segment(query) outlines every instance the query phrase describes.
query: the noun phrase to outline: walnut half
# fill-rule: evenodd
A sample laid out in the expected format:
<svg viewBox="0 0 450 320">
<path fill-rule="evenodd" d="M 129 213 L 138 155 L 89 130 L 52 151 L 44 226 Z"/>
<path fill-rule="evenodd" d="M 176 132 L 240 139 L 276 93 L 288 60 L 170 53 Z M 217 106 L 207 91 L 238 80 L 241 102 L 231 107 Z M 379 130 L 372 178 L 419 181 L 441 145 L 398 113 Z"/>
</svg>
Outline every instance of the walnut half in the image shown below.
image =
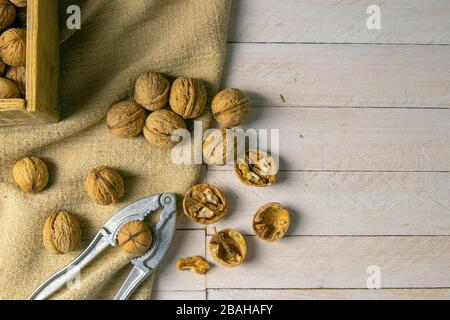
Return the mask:
<svg viewBox="0 0 450 320">
<path fill-rule="evenodd" d="M 220 264 L 226 267 L 236 267 L 243 263 L 247 256 L 247 247 L 246 242 L 243 236 L 237 231 L 233 229 L 225 229 L 216 233 L 211 239 L 209 244 L 211 253 L 214 259 Z"/>
<path fill-rule="evenodd" d="M 201 184 L 193 187 L 186 192 L 183 202 L 184 213 L 192 220 L 201 224 L 208 225 L 216 222 L 223 218 L 226 215 L 227 209 L 226 199 L 223 193 L 215 186 L 208 184 Z"/>
<path fill-rule="evenodd" d="M 253 223 L 253 228 L 256 235 L 259 238 L 269 242 L 274 242 L 282 239 L 285 235 L 289 227 L 290 223 L 290 215 L 288 210 L 284 209 L 281 204 L 277 203 L 269 203 L 260 208 L 257 212 L 254 218 Z"/>
<path fill-rule="evenodd" d="M 264 187 L 273 185 L 276 181 L 277 166 L 273 158 L 266 153 L 260 150 L 251 150 L 246 153 L 245 158 L 239 161 L 235 165 L 235 170 L 238 177 L 243 183 L 250 186 L 259 187 Z"/>
<path fill-rule="evenodd" d="M 177 269 L 180 271 L 191 270 L 198 274 L 203 275 L 207 273 L 211 267 L 209 263 L 203 258 L 199 256 L 193 256 L 195 257 L 191 257 L 184 259 L 178 259 L 176 263 L 177 265 Z"/>
</svg>

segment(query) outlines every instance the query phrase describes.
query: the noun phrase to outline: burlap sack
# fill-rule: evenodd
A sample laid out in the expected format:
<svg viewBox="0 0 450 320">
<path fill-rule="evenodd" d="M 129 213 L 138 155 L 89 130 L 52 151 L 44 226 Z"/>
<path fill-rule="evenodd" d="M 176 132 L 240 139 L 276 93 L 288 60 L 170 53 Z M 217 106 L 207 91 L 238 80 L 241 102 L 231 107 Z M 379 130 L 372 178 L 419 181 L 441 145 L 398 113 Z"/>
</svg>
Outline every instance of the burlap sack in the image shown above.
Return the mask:
<svg viewBox="0 0 450 320">
<path fill-rule="evenodd" d="M 142 72 L 150 70 L 162 72 L 172 77 L 187 76 L 202 79 L 207 85 L 210 96 L 218 90 L 225 53 L 226 32 L 231 0 L 63 0 L 61 4 L 61 98 L 62 121 L 57 124 L 0 128 L 1 160 L 0 187 L 0 299 L 26 299 L 42 281 L 76 257 L 79 252 L 63 256 L 52 256 L 44 250 L 41 238 L 43 225 L 48 214 L 54 209 L 63 209 L 73 212 L 80 220 L 83 231 L 83 246 L 87 245 L 104 222 L 121 207 L 144 196 L 166 192 L 181 194 L 198 178 L 200 167 L 192 165 L 179 166 L 172 164 L 169 153 L 150 146 L 144 138 L 119 140 L 110 134 L 104 120 L 107 111 L 111 105 L 132 95 L 134 81 Z M 82 273 L 81 290 L 63 290 L 55 297 L 61 299 L 111 299 L 129 271 L 129 259 L 117 248 L 111 248 Z M 99 165 L 107 165 L 115 168 L 125 177 L 127 194 L 119 204 L 107 207 L 98 206 L 89 199 L 84 188 L 84 180 L 90 170 Z M 42 193 L 37 195 L 22 194 L 12 183 L 11 167 L 19 157 L 36 154 L 48 163 L 51 174 L 50 186 Z M 70 32 L 65 28 L 66 7 L 78 3 L 82 9 L 83 22 L 81 31 Z M 151 290 L 150 279 L 135 297 L 149 299 Z M 207 126 L 211 117 L 207 115 L 203 117 Z"/>
</svg>

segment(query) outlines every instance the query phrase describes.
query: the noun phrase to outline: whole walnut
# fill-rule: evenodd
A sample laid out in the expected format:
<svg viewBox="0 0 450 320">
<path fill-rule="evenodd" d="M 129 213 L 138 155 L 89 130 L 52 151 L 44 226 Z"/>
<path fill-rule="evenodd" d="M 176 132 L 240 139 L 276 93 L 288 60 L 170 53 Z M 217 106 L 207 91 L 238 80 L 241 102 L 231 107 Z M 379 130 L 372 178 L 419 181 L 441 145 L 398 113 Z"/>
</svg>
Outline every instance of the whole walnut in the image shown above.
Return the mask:
<svg viewBox="0 0 450 320">
<path fill-rule="evenodd" d="M 27 6 L 27 0 L 8 0 L 15 5 L 15 6 L 20 7 L 22 8 Z"/>
<path fill-rule="evenodd" d="M 0 57 L 5 64 L 12 66 L 24 66 L 26 63 L 26 29 L 12 28 L 2 33 L 0 37 Z"/>
<path fill-rule="evenodd" d="M 237 140 L 233 130 L 225 128 L 220 129 L 212 131 L 203 142 L 203 155 L 204 159 L 207 164 L 211 164 L 219 166 L 223 166 L 230 163 L 234 161 L 235 155 L 235 150 L 237 150 Z"/>
<path fill-rule="evenodd" d="M 169 99 L 170 105 L 173 111 L 185 119 L 191 119 L 199 117 L 205 111 L 207 100 L 207 92 L 203 83 L 199 80 L 186 78 L 179 78 L 173 83 Z"/>
<path fill-rule="evenodd" d="M 147 72 L 139 77 L 136 82 L 135 87 L 135 99 L 137 103 L 138 103 L 148 110 L 153 111 L 159 110 L 163 108 L 167 105 L 169 99 L 170 85 L 169 81 L 160 73 Z"/>
<path fill-rule="evenodd" d="M 147 118 L 145 127 L 144 128 L 144 136 L 151 144 L 160 148 L 167 149 L 171 148 L 178 144 L 179 142 L 171 140 L 173 133 L 178 129 L 185 129 L 187 128 L 186 124 L 183 119 L 173 112 L 172 111 L 163 109 L 154 112 Z"/>
<path fill-rule="evenodd" d="M 25 96 L 26 86 L 26 68 L 22 66 L 17 66 L 19 67 L 8 67 L 5 74 L 5 77 L 15 82 L 15 83 L 18 87 L 22 96 Z"/>
<path fill-rule="evenodd" d="M 212 111 L 217 121 L 222 127 L 226 127 L 228 128 L 238 126 L 242 124 L 249 118 L 251 110 L 251 103 L 250 98 L 241 91 L 237 89 L 230 88 L 222 91 L 215 96 L 212 101 Z"/>
<path fill-rule="evenodd" d="M 0 99 L 8 99 L 19 98 L 20 96 L 20 91 L 18 86 L 12 81 L 8 79 L 0 77 Z"/>
<path fill-rule="evenodd" d="M 71 213 L 64 211 L 54 211 L 48 218 L 45 223 L 43 231 L 43 242 L 45 247 L 50 253 L 60 255 L 69 253 L 79 248 L 81 241 L 81 228 L 76 218 Z"/>
<path fill-rule="evenodd" d="M 139 221 L 133 221 L 124 225 L 120 230 L 118 236 L 118 242 L 121 248 L 127 253 L 136 257 L 141 256 L 149 249 L 152 244 L 153 238 L 152 233 L 150 229 L 145 222 Z"/>
<path fill-rule="evenodd" d="M 14 1 L 10 1 L 6 0 L 0 0 L 0 31 L 6 30 L 15 20 L 16 18 L 16 10 L 15 6 L 10 3 Z"/>
<path fill-rule="evenodd" d="M 23 192 L 28 193 L 38 193 L 45 189 L 48 183 L 49 179 L 49 174 L 47 165 L 43 161 L 36 157 L 28 157 L 20 160 L 14 165 L 12 172 L 13 179 L 15 183 Z"/>
<path fill-rule="evenodd" d="M 107 123 L 113 135 L 117 137 L 124 138 L 129 138 L 134 137 L 138 135 L 142 132 L 145 122 L 147 116 L 144 108 L 137 103 L 133 101 L 123 101 L 113 106 L 109 111 L 107 115 Z"/>
<path fill-rule="evenodd" d="M 101 205 L 105 205 L 106 206 L 115 203 L 120 200 L 123 196 L 125 192 L 124 183 L 122 178 L 117 171 L 111 168 L 105 166 L 101 166 L 91 171 L 88 175 L 86 181 L 86 186 L 87 192 L 91 199 Z"/>
</svg>

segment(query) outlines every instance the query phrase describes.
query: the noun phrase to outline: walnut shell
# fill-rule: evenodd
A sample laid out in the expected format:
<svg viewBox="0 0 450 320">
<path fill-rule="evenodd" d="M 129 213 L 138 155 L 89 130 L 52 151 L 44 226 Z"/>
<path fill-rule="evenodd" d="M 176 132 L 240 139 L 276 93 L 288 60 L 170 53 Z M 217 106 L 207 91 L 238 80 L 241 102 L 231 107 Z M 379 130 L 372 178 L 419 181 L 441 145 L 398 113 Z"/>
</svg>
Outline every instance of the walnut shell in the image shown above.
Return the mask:
<svg viewBox="0 0 450 320">
<path fill-rule="evenodd" d="M 19 160 L 14 166 L 12 172 L 13 179 L 15 183 L 23 192 L 28 193 L 38 193 L 45 189 L 48 183 L 49 179 L 49 174 L 47 166 L 43 161 L 38 158 L 34 157 L 29 157 Z"/>
<path fill-rule="evenodd" d="M 278 203 L 269 203 L 260 208 L 257 212 L 254 217 L 253 224 L 253 229 L 257 237 L 266 241 L 270 242 L 274 242 L 282 239 L 285 235 L 290 225 L 290 216 L 289 211 L 282 207 L 282 205 Z"/>
<path fill-rule="evenodd" d="M 8 79 L 12 80 L 17 85 L 22 96 L 25 96 L 26 90 L 26 68 L 21 66 L 17 67 L 8 67 L 4 76 Z"/>
<path fill-rule="evenodd" d="M 200 184 L 193 187 L 186 192 L 183 202 L 183 206 L 184 212 L 188 218 L 195 222 L 205 225 L 213 224 L 223 218 L 227 212 L 227 203 L 224 194 L 215 186 L 208 184 Z"/>
<path fill-rule="evenodd" d="M 81 241 L 81 228 L 76 218 L 70 213 L 63 211 L 55 211 L 47 218 L 43 231 L 43 242 L 46 249 L 51 253 L 59 255 L 69 253 L 79 248 Z"/>
<path fill-rule="evenodd" d="M 215 234 L 211 239 L 209 244 L 211 253 L 214 259 L 220 264 L 226 267 L 236 267 L 243 263 L 247 256 L 247 245 L 244 237 L 237 231 L 233 229 L 224 229 Z"/>
<path fill-rule="evenodd" d="M 203 275 L 204 275 L 209 271 L 211 267 L 210 265 L 203 257 L 199 256 L 193 256 L 195 257 L 191 257 L 184 259 L 178 259 L 176 263 L 177 267 L 179 271 L 191 270 L 198 274 Z"/>
<path fill-rule="evenodd" d="M 110 110 L 107 115 L 107 123 L 110 129 L 112 134 L 117 137 L 124 138 L 128 138 L 135 137 L 141 133 L 143 129 L 145 122 L 147 116 L 145 110 L 140 105 L 133 101 L 123 101 L 113 106 Z"/>
<path fill-rule="evenodd" d="M 17 7 L 18 7 L 22 8 L 27 6 L 27 0 L 8 0 Z"/>
<path fill-rule="evenodd" d="M 20 91 L 18 86 L 12 81 L 8 79 L 0 77 L 0 99 L 8 99 L 19 98 L 20 96 Z"/>
<path fill-rule="evenodd" d="M 178 141 L 172 141 L 171 139 L 174 132 L 179 129 L 185 129 L 187 128 L 186 124 L 183 119 L 173 112 L 172 111 L 163 109 L 154 112 L 147 118 L 146 123 L 144 129 L 144 135 L 147 140 L 153 145 L 160 148 L 167 149 L 171 148 L 178 144 Z"/>
<path fill-rule="evenodd" d="M 276 175 L 278 171 L 277 166 L 273 158 L 266 153 L 260 150 L 252 150 L 247 152 L 244 159 L 238 161 L 235 165 L 235 171 L 240 181 L 249 186 L 260 187 L 264 187 L 274 185 L 276 181 Z"/>
<path fill-rule="evenodd" d="M 16 18 L 16 8 L 7 0 L 0 0 L 0 31 L 6 30 L 11 24 L 13 24 Z"/>
<path fill-rule="evenodd" d="M 86 181 L 86 189 L 88 194 L 90 198 L 99 204 L 106 206 L 118 202 L 123 196 L 125 192 L 123 179 L 115 170 L 105 166 L 102 166 L 95 169 L 88 174 Z"/>
<path fill-rule="evenodd" d="M 26 29 L 13 28 L 8 30 L 1 34 L 0 39 L 0 57 L 5 64 L 12 66 L 25 66 L 26 62 Z"/>
<path fill-rule="evenodd" d="M 173 83 L 169 99 L 170 105 L 173 111 L 185 119 L 191 119 L 199 117 L 205 111 L 207 100 L 207 92 L 203 83 L 199 80 L 187 78 L 179 78 Z"/>
<path fill-rule="evenodd" d="M 139 221 L 133 221 L 124 225 L 120 230 L 118 236 L 118 242 L 123 251 L 135 257 L 140 256 L 147 252 L 151 245 L 153 240 L 152 232 L 145 222 Z"/>
<path fill-rule="evenodd" d="M 237 140 L 234 133 L 232 129 L 223 128 L 221 129 L 212 131 L 203 142 L 203 157 L 206 164 L 211 164 L 219 166 L 223 166 L 235 161 L 235 152 L 237 149 Z"/>
<path fill-rule="evenodd" d="M 147 72 L 139 77 L 136 82 L 135 87 L 135 99 L 137 103 L 138 103 L 148 110 L 153 111 L 159 110 L 163 108 L 167 105 L 169 99 L 170 87 L 170 83 L 163 75 L 159 73 Z"/>
<path fill-rule="evenodd" d="M 231 88 L 232 89 L 226 89 L 220 92 L 213 98 L 211 108 L 212 106 L 212 111 L 218 123 L 223 127 L 233 127 L 238 126 L 244 123 L 249 118 L 251 111 L 251 103 L 250 98 L 241 91 L 240 90 Z"/>
</svg>

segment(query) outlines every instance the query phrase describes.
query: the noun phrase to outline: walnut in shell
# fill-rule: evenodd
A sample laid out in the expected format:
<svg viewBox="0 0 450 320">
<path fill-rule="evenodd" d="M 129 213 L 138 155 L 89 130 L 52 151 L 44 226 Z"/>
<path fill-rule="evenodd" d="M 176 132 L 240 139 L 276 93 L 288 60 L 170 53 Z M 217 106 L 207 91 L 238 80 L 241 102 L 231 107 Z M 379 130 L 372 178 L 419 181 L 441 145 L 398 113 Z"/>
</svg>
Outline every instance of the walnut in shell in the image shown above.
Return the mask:
<svg viewBox="0 0 450 320">
<path fill-rule="evenodd" d="M 173 111 L 185 119 L 191 119 L 199 117 L 205 111 L 207 100 L 207 92 L 205 86 L 200 80 L 187 78 L 179 78 L 173 83 L 170 95 L 170 105 Z"/>
<path fill-rule="evenodd" d="M 146 123 L 144 127 L 144 137 L 148 140 L 150 144 L 163 149 L 168 149 L 173 147 L 179 143 L 178 141 L 172 141 L 172 136 L 175 131 L 179 129 L 186 129 L 187 127 L 185 121 L 180 117 L 172 111 L 163 109 L 154 112 L 147 118 Z"/>
<path fill-rule="evenodd" d="M 19 98 L 20 96 L 20 91 L 18 86 L 12 81 L 8 79 L 0 77 L 0 99 L 8 99 Z"/>
<path fill-rule="evenodd" d="M 244 159 L 238 161 L 235 165 L 235 170 L 237 175 L 241 182 L 249 186 L 260 187 L 264 187 L 274 185 L 276 181 L 276 175 L 278 170 L 275 162 L 273 158 L 266 153 L 260 150 L 252 150 L 247 152 Z"/>
<path fill-rule="evenodd" d="M 13 179 L 15 183 L 23 192 L 28 193 L 38 193 L 44 190 L 48 183 L 49 179 L 49 174 L 47 165 L 40 159 L 36 157 L 28 157 L 20 160 L 14 165 L 12 172 Z"/>
<path fill-rule="evenodd" d="M 27 0 L 8 0 L 17 7 L 18 7 L 22 8 L 27 6 Z"/>
<path fill-rule="evenodd" d="M 178 259 L 176 263 L 177 267 L 179 271 L 191 270 L 198 274 L 203 275 L 204 275 L 209 271 L 211 267 L 210 265 L 203 257 L 199 256 L 193 256 L 195 257 L 191 257 L 184 259 Z"/>
<path fill-rule="evenodd" d="M 238 126 L 244 123 L 249 118 L 251 111 L 251 102 L 249 97 L 240 90 L 232 88 L 226 89 L 217 94 L 213 99 L 211 105 L 213 114 L 219 124 L 223 127 L 228 128 Z"/>
<path fill-rule="evenodd" d="M 124 138 L 128 138 L 135 137 L 141 133 L 143 129 L 145 122 L 147 116 L 144 108 L 137 103 L 133 101 L 123 101 L 113 106 L 110 110 L 107 115 L 107 123 L 113 135 L 117 137 Z"/>
<path fill-rule="evenodd" d="M 217 222 L 225 216 L 227 212 L 227 203 L 224 194 L 215 186 L 208 184 L 201 184 L 193 187 L 186 192 L 183 202 L 183 208 L 184 212 L 191 220 L 204 225 L 208 225 Z"/>
<path fill-rule="evenodd" d="M 0 57 L 4 63 L 10 66 L 25 66 L 26 62 L 26 30 L 18 28 L 12 28 L 2 33 L 0 37 Z"/>
<path fill-rule="evenodd" d="M 135 89 L 135 99 L 137 103 L 138 103 L 148 110 L 153 111 L 159 110 L 163 108 L 167 105 L 169 99 L 170 87 L 170 83 L 163 75 L 159 73 L 147 72 L 139 77 L 136 82 Z"/>
<path fill-rule="evenodd" d="M 247 256 L 247 247 L 245 239 L 239 232 L 233 229 L 225 229 L 216 233 L 211 239 L 209 244 L 211 253 L 214 259 L 220 264 L 226 267 L 236 267 L 243 263 Z"/>
<path fill-rule="evenodd" d="M 135 257 L 141 256 L 149 249 L 152 244 L 153 240 L 152 232 L 145 222 L 139 221 L 133 221 L 124 225 L 119 232 L 118 237 L 118 242 L 123 251 Z"/>
<path fill-rule="evenodd" d="M 237 150 L 237 141 L 233 130 L 225 128 L 219 130 L 215 130 L 203 141 L 203 156 L 206 163 L 221 166 L 225 165 L 234 161 L 235 157 L 235 150 Z"/>
<path fill-rule="evenodd" d="M 26 88 L 26 68 L 22 66 L 17 66 L 19 67 L 8 67 L 6 71 L 5 76 L 6 78 L 11 80 L 17 85 L 22 96 L 25 96 Z"/>
<path fill-rule="evenodd" d="M 55 211 L 47 218 L 43 231 L 43 242 L 45 247 L 50 253 L 59 255 L 69 253 L 79 248 L 81 241 L 81 228 L 76 218 L 70 213 L 63 211 Z"/>
<path fill-rule="evenodd" d="M 10 1 L 6 0 L 0 0 L 0 31 L 6 30 L 15 20 L 16 18 L 16 8 L 12 5 Z"/>
<path fill-rule="evenodd" d="M 86 181 L 86 189 L 88 194 L 90 198 L 99 204 L 106 206 L 118 202 L 125 192 L 123 179 L 118 172 L 111 168 L 104 166 L 102 166 L 95 169 L 88 174 Z"/>
<path fill-rule="evenodd" d="M 265 205 L 259 209 L 254 217 L 253 224 L 253 229 L 257 237 L 266 241 L 270 242 L 274 242 L 282 239 L 285 235 L 289 227 L 290 223 L 290 216 L 289 211 L 282 207 L 282 205 L 278 203 L 270 203 Z"/>
</svg>

